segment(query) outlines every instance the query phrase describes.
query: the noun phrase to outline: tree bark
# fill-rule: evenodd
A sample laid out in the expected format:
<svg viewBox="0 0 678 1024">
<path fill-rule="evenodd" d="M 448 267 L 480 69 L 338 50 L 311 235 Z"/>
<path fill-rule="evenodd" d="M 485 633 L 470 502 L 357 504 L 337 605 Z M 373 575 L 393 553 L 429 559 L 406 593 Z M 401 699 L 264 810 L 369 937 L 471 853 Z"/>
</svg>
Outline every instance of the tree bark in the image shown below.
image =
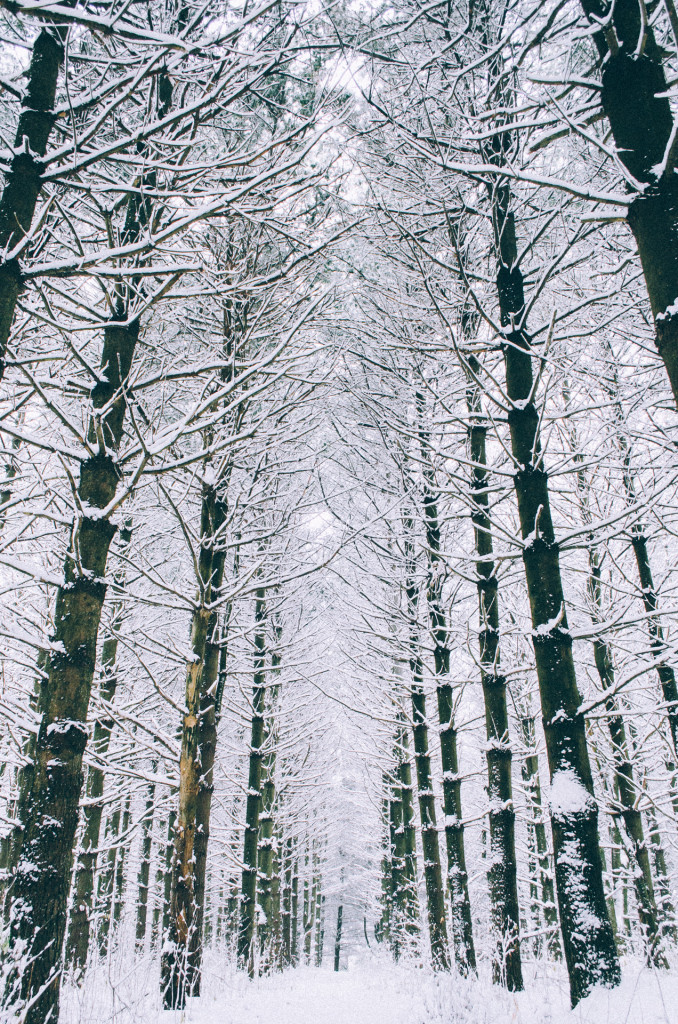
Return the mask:
<svg viewBox="0 0 678 1024">
<path fill-rule="evenodd" d="M 492 198 L 498 262 L 497 287 L 504 338 L 503 345 L 507 393 L 511 406 L 508 415 L 512 452 L 516 468 L 514 479 L 523 543 L 523 556 L 533 627 L 532 632 L 552 787 L 552 824 L 556 882 L 562 933 L 573 1007 L 597 984 L 617 985 L 620 980 L 620 966 L 605 902 L 598 838 L 598 807 L 594 795 L 592 775 L 563 592 L 558 549 L 551 516 L 548 477 L 544 466 L 539 434 L 539 414 L 535 404 L 531 343 L 524 324 L 525 306 L 523 277 L 518 262 L 515 229 L 507 181 L 495 183 Z M 508 138 L 496 137 L 494 159 L 501 164 Z M 560 791 L 569 797 L 561 800 Z"/>
<path fill-rule="evenodd" d="M 541 905 L 547 930 L 547 946 L 553 959 L 560 959 L 562 955 L 558 935 L 558 921 L 553 878 L 550 864 L 545 824 L 544 823 L 538 757 L 536 748 L 534 719 L 530 714 L 521 716 L 522 739 L 527 752 L 523 765 L 522 774 L 530 815 L 528 826 L 533 831 L 539 870 L 539 885 L 541 892 Z"/>
<path fill-rule="evenodd" d="M 51 25 L 42 29 L 34 42 L 14 145 L 14 151 L 0 201 L 0 250 L 10 254 L 10 259 L 0 260 L 0 381 L 4 374 L 8 341 L 22 284 L 21 266 L 17 257 L 11 255 L 30 230 L 39 196 L 43 185 L 44 158 L 55 121 L 54 108 L 59 74 L 64 60 L 64 43 L 67 31 L 65 26 Z M 65 0 L 65 6 L 75 6 L 75 0 Z"/>
<path fill-rule="evenodd" d="M 470 419 L 468 434 L 472 468 L 471 497 L 473 504 L 472 517 L 477 558 L 476 565 L 480 628 L 479 635 L 481 678 L 485 711 L 487 745 L 486 750 L 489 808 L 490 866 L 488 873 L 492 922 L 497 938 L 493 962 L 493 981 L 504 983 L 510 991 L 522 991 L 523 985 L 519 935 L 520 926 L 515 845 L 515 811 L 513 801 L 511 772 L 512 758 L 506 697 L 506 681 L 500 670 L 500 645 L 497 578 L 493 552 L 492 527 L 489 513 L 486 441 L 487 426 L 482 414 L 481 398 L 477 384 L 469 382 L 467 400 Z M 471 368 L 476 375 L 480 367 L 472 362 Z"/>
<path fill-rule="evenodd" d="M 283 967 L 291 965 L 292 959 L 291 933 L 292 917 L 292 882 L 293 860 L 293 839 L 288 838 L 285 848 L 285 854 L 283 871 L 284 883 L 282 897 L 282 931 L 281 954 L 281 963 Z"/>
<path fill-rule="evenodd" d="M 427 601 L 431 633 L 434 646 L 434 658 L 443 780 L 443 800 L 448 868 L 448 884 L 451 900 L 453 941 L 457 966 L 463 975 L 475 970 L 476 964 L 465 855 L 463 818 L 461 799 L 461 777 L 458 764 L 457 731 L 454 722 L 454 694 L 449 680 L 450 666 L 449 633 L 443 602 L 444 565 L 440 552 L 441 535 L 429 438 L 424 425 L 425 404 L 423 394 L 418 392 L 416 396 L 422 465 L 424 520 L 427 541 L 426 550 L 428 567 L 427 582 Z"/>
<path fill-rule="evenodd" d="M 299 866 L 298 857 L 295 856 L 293 869 L 291 897 L 291 935 L 290 962 L 293 967 L 297 966 L 299 961 L 298 948 L 298 942 L 299 926 L 298 915 L 299 897 L 298 893 L 299 871 Z"/>
<path fill-rule="evenodd" d="M 142 826 L 142 833 L 141 856 L 137 879 L 138 893 L 136 929 L 135 935 L 137 952 L 143 953 L 146 941 L 147 921 L 153 830 L 153 813 L 155 798 L 155 785 L 151 783 L 148 788 L 148 792 Z"/>
<path fill-rule="evenodd" d="M 390 947 L 391 941 L 392 895 L 393 890 L 392 879 L 390 812 L 388 796 L 384 795 L 382 802 L 381 824 L 382 828 L 381 892 L 381 916 L 379 921 L 375 926 L 375 937 L 378 942 L 386 942 Z M 384 772 L 382 779 L 382 786 L 384 793 L 388 794 L 388 778 Z"/>
<path fill-rule="evenodd" d="M 610 696 L 605 705 L 608 713 L 607 724 L 612 747 L 614 770 L 614 794 L 620 806 L 619 810 L 631 845 L 631 854 L 635 862 L 633 874 L 638 913 L 645 943 L 648 963 L 664 968 L 669 967 L 660 943 L 659 925 L 649 855 L 645 839 L 641 813 L 638 807 L 639 791 L 635 781 L 633 764 L 630 757 L 624 721 L 614 697 Z M 593 624 L 599 627 L 603 625 L 602 598 L 602 569 L 600 556 L 594 542 L 594 536 L 591 532 L 588 537 L 588 554 L 589 572 L 587 587 Z M 615 678 L 613 655 L 608 642 L 600 634 L 593 639 L 594 660 L 603 691 L 613 690 Z M 589 483 L 584 470 L 581 466 L 582 458 L 574 428 L 570 428 L 570 444 L 580 468 L 577 473 L 578 497 L 582 520 L 585 526 L 592 529 L 593 519 L 589 499 Z M 624 455 L 626 496 L 634 501 L 633 482 L 630 476 L 628 451 L 621 438 Z M 569 403 L 569 388 L 565 387 L 563 391 L 566 407 Z M 648 556 L 643 538 L 641 550 Z"/>
<path fill-rule="evenodd" d="M 170 931 L 163 949 L 161 976 L 164 1009 L 184 1009 L 187 995 L 192 995 L 194 978 L 188 960 L 196 923 L 195 882 L 194 866 L 195 860 L 196 816 L 200 778 L 202 773 L 199 755 L 200 713 L 205 652 L 211 615 L 209 608 L 212 594 L 213 549 L 212 544 L 216 491 L 213 485 L 203 484 L 201 516 L 198 599 L 192 615 L 191 638 L 192 660 L 187 664 L 179 776 L 179 805 L 176 825 L 170 910 Z"/>
<path fill-rule="evenodd" d="M 337 912 L 337 921 L 335 937 L 334 956 L 334 971 L 338 973 L 340 966 L 341 945 L 342 929 L 343 906 L 339 905 Z"/>
<path fill-rule="evenodd" d="M 404 872 L 405 866 L 405 834 L 403 824 L 403 813 L 402 792 L 396 778 L 386 776 L 385 779 L 389 794 L 388 804 L 390 849 L 389 853 L 390 875 L 390 942 L 395 961 L 399 960 L 402 944 L 402 936 L 404 928 L 406 895 Z"/>
<path fill-rule="evenodd" d="M 410 635 L 410 666 L 412 678 L 411 689 L 415 767 L 417 780 L 417 792 L 419 805 L 427 901 L 427 914 L 433 966 L 439 970 L 449 970 L 448 938 L 435 806 L 429 750 L 425 692 L 423 686 L 423 666 L 420 653 L 417 626 L 418 586 L 416 581 L 411 518 L 405 517 L 406 592 Z"/>
<path fill-rule="evenodd" d="M 264 745 L 268 747 L 262 766 L 262 771 L 264 779 L 259 824 L 258 853 L 258 869 L 260 893 L 260 904 L 262 912 L 259 933 L 259 944 L 261 963 L 264 971 L 268 972 L 275 963 L 273 915 L 273 873 L 275 840 L 274 831 L 274 805 L 276 796 L 275 774 L 276 762 L 277 731 L 275 718 L 278 698 L 281 657 L 279 647 L 281 631 L 277 625 L 274 629 L 276 647 L 271 654 L 271 670 L 272 682 L 267 721 L 265 726 Z"/>
<path fill-rule="evenodd" d="M 646 947 L 648 962 L 656 967 L 668 968 L 668 963 L 661 947 L 658 917 L 649 854 L 645 838 L 641 812 L 638 807 L 639 792 L 635 781 L 633 764 L 630 758 L 625 725 L 614 698 L 610 697 L 606 703 L 608 729 L 612 746 L 615 777 L 615 787 L 620 806 L 620 812 L 630 844 L 636 867 L 632 872 L 637 902 L 637 908 Z M 594 654 L 596 667 L 603 690 L 609 690 L 614 687 L 614 666 L 611 649 L 604 639 L 599 636 L 594 639 Z M 601 564 L 596 550 L 592 545 L 589 549 L 589 590 L 595 611 L 594 622 L 601 624 Z"/>
<path fill-rule="evenodd" d="M 87 771 L 86 801 L 83 811 L 83 836 L 75 876 L 74 891 L 66 949 L 66 959 L 75 969 L 76 975 L 81 976 L 87 957 L 90 939 L 95 875 L 97 863 L 104 801 L 105 772 L 101 767 L 91 766 Z M 100 694 L 105 705 L 110 705 L 114 699 L 118 681 L 117 664 L 118 634 L 123 622 L 123 606 L 121 601 L 117 601 L 112 611 L 111 632 L 102 645 Z M 105 760 L 110 743 L 114 722 L 109 716 L 95 721 L 93 737 L 93 750 L 98 760 Z M 120 554 L 125 555 L 131 542 L 132 529 L 129 520 L 120 531 L 119 542 Z M 125 584 L 125 572 L 121 569 L 115 576 L 115 588 L 121 593 Z"/>
<path fill-rule="evenodd" d="M 408 933 L 415 934 L 419 932 L 419 904 L 417 886 L 417 868 L 416 827 L 413 800 L 412 772 L 409 756 L 408 728 L 405 721 L 402 720 L 398 731 L 397 744 L 399 762 L 398 767 L 398 779 L 402 802 L 402 825 L 404 837 L 404 858 L 403 873 L 405 928 Z"/>
<path fill-rule="evenodd" d="M 669 89 L 661 50 L 658 46 L 651 26 L 642 21 L 639 0 L 618 0 L 612 5 L 601 0 L 582 0 L 582 7 L 593 23 L 595 18 L 604 18 L 607 27 L 594 32 L 594 39 L 603 63 L 601 104 L 610 124 L 619 159 L 642 187 L 629 204 L 627 219 L 636 241 L 654 319 L 656 346 L 666 368 L 676 404 L 678 405 L 678 279 L 678 178 L 675 173 L 676 145 L 670 142 L 674 124 L 668 95 Z M 612 6 L 612 22 L 607 22 Z"/>
<path fill-rule="evenodd" d="M 323 910 L 325 898 L 322 895 L 322 877 L 318 873 L 318 886 L 316 904 L 315 931 L 315 967 L 322 967 L 322 947 L 323 925 Z"/>
<path fill-rule="evenodd" d="M 253 942 L 256 924 L 257 869 L 257 854 L 261 797 L 262 750 L 264 739 L 264 712 L 266 688 L 265 665 L 266 604 L 264 590 L 260 588 L 256 591 L 255 612 L 255 651 L 248 790 L 247 798 L 240 913 L 237 955 L 240 968 L 245 969 L 252 975 L 254 970 L 253 955 Z"/>
<path fill-rule="evenodd" d="M 275 754 L 273 750 L 269 750 L 264 760 L 262 772 L 264 779 L 262 790 L 262 804 L 259 819 L 259 828 L 258 851 L 259 898 L 261 910 L 261 917 L 258 936 L 262 970 L 268 974 L 273 964 L 272 892 L 273 876 L 274 830 L 273 806 L 275 799 Z M 271 726 L 269 725 L 267 740 L 271 741 Z"/>
<path fill-rule="evenodd" d="M 113 921 L 116 931 L 119 926 L 124 901 L 125 867 L 129 842 L 128 836 L 131 817 L 131 795 L 128 793 L 125 799 L 122 821 L 121 840 L 118 847 L 116 862 Z"/>
<path fill-rule="evenodd" d="M 101 513 L 114 499 L 121 474 L 116 458 L 123 432 L 126 408 L 125 387 L 139 337 L 140 321 L 129 316 L 132 292 L 120 287 L 114 319 L 105 327 L 99 380 L 90 393 L 93 409 L 88 432 L 90 452 L 81 464 L 78 488 L 79 513 L 73 523 L 70 548 L 66 556 L 63 581 L 56 593 L 54 634 L 38 701 L 40 727 L 32 748 L 30 769 L 23 775 L 18 805 L 23 837 L 21 854 L 13 882 L 13 898 L 17 901 L 10 928 L 10 948 L 25 948 L 33 969 L 8 974 L 5 1002 L 22 1001 L 27 1006 L 25 1024 L 40 1024 L 59 1013 L 60 968 L 79 803 L 83 782 L 82 759 L 87 740 L 86 721 L 96 660 L 97 637 L 106 587 L 105 579 L 109 548 L 117 528 Z M 130 197 L 121 241 L 124 245 L 138 239 L 151 216 L 152 200 L 143 191 Z M 166 114 L 171 102 L 171 85 L 166 74 L 158 78 L 159 111 Z M 152 189 L 154 177 L 151 172 L 147 180 Z"/>
</svg>

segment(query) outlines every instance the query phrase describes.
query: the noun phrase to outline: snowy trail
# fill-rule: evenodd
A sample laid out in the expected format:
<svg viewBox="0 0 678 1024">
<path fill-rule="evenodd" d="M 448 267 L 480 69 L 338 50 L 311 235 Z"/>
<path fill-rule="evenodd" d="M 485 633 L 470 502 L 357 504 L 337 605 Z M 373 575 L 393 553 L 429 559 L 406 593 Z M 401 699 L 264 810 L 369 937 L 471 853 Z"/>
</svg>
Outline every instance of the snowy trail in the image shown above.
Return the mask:
<svg viewBox="0 0 678 1024">
<path fill-rule="evenodd" d="M 433 975 L 430 971 L 404 965 L 395 966 L 375 956 L 371 961 L 359 960 L 335 975 L 331 968 L 301 968 L 253 981 L 228 967 L 210 950 L 205 962 L 204 989 L 201 999 L 190 1000 L 184 1012 L 163 1012 L 159 1006 L 157 965 L 140 963 L 135 971 L 121 976 L 98 974 L 97 985 L 88 985 L 85 990 L 68 987 L 59 1024 L 192 1024 L 678 1024 L 678 964 L 669 973 L 650 972 L 638 961 L 626 963 L 621 986 L 615 990 L 597 989 L 574 1010 L 570 1009 L 566 974 L 562 965 L 526 965 L 527 991 L 516 996 L 492 984 L 484 968 L 478 979 L 464 980 L 454 975 Z"/>
<path fill-rule="evenodd" d="M 636 964 L 627 968 L 621 988 L 613 991 L 598 989 L 574 1011 L 570 1009 L 567 983 L 561 968 L 554 966 L 552 976 L 532 979 L 527 992 L 514 996 L 492 985 L 487 977 L 468 982 L 453 976 L 435 976 L 419 969 L 382 964 L 362 964 L 336 974 L 331 970 L 306 968 L 250 983 L 240 976 L 231 975 L 187 1011 L 185 1016 L 167 1013 L 160 1016 L 162 1024 L 178 1024 L 182 1019 L 193 1024 L 675 1024 L 678 1020 L 678 973 L 658 974 Z"/>
<path fill-rule="evenodd" d="M 425 1020 L 415 998 L 409 998 L 401 985 L 394 985 L 390 973 L 368 974 L 362 971 L 335 973 L 329 970 L 303 969 L 297 974 L 265 979 L 253 985 L 239 986 L 225 1005 L 217 995 L 213 1004 L 195 1008 L 194 1024 L 305 1024 L 419 1024 Z"/>
</svg>

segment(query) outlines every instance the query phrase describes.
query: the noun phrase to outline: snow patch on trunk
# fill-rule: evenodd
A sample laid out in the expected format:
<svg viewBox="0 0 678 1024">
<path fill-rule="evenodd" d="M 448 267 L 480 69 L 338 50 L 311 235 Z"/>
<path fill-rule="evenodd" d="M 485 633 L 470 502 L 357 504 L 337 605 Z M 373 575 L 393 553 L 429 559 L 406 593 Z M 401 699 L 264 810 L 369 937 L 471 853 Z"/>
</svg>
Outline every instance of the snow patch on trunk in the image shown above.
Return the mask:
<svg viewBox="0 0 678 1024">
<path fill-rule="evenodd" d="M 551 782 L 550 797 L 550 803 L 552 814 L 557 817 L 586 812 L 595 803 L 594 799 L 585 787 L 572 768 L 557 770 Z"/>
</svg>

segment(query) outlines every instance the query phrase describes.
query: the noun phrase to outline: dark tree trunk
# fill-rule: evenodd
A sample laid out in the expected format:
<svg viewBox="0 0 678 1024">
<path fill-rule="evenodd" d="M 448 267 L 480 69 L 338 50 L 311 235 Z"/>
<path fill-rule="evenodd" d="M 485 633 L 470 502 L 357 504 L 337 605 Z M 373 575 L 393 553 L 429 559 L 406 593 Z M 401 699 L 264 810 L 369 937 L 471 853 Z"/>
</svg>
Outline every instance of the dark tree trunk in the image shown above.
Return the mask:
<svg viewBox="0 0 678 1024">
<path fill-rule="evenodd" d="M 480 393 L 477 385 L 469 383 L 467 398 L 470 417 L 469 444 L 472 467 L 471 497 L 473 504 L 472 517 L 477 558 L 476 567 L 480 628 L 479 633 L 481 680 L 484 699 L 487 741 L 486 752 L 489 806 L 490 868 L 488 874 L 492 921 L 498 939 L 493 960 L 493 979 L 506 985 L 510 991 L 520 991 L 523 987 L 519 937 L 520 928 L 515 843 L 515 811 L 513 801 L 511 772 L 512 758 L 506 697 L 506 682 L 500 667 L 498 587 L 493 551 L 492 530 L 489 512 L 486 443 L 487 428 L 482 412 Z M 479 367 L 472 363 L 470 368 L 477 374 Z"/>
<path fill-rule="evenodd" d="M 502 326 L 506 332 L 503 345 L 507 393 L 511 406 L 508 417 L 515 470 L 514 480 L 523 540 L 523 555 L 533 627 L 532 632 L 552 787 L 552 824 L 556 882 L 562 933 L 573 1007 L 597 984 L 618 985 L 620 968 L 604 894 L 598 836 L 598 807 L 594 796 L 592 775 L 563 592 L 558 548 L 551 517 L 548 482 L 539 439 L 539 414 L 535 404 L 531 344 L 524 324 L 525 306 L 523 276 L 517 261 L 516 236 L 508 183 L 495 183 L 492 199 L 498 262 L 497 286 Z M 508 138 L 495 138 L 495 162 L 501 163 Z"/>
<path fill-rule="evenodd" d="M 614 5 L 598 0 L 582 0 L 582 6 L 591 19 L 598 17 L 606 20 L 607 28 L 596 31 L 594 37 L 600 56 L 603 60 L 601 106 L 609 121 L 619 158 L 635 179 L 645 187 L 634 196 L 628 210 L 628 222 L 636 241 L 655 323 L 657 349 L 665 364 L 675 401 L 678 405 L 678 310 L 675 305 L 678 294 L 678 177 L 675 173 L 677 153 L 675 141 L 669 146 L 673 129 L 673 117 L 668 96 L 669 86 L 663 64 L 663 54 L 655 39 L 652 27 L 642 23 L 639 0 L 615 0 Z M 613 9 L 611 22 L 607 24 L 611 5 Z M 668 146 L 668 159 L 663 163 Z"/>
<path fill-rule="evenodd" d="M 662 626 L 657 613 L 658 604 L 646 539 L 641 524 L 637 524 L 631 533 L 631 541 L 638 570 L 641 593 L 647 621 L 651 650 L 657 662 L 657 672 L 660 682 L 670 729 L 674 752 L 678 758 L 678 690 L 674 669 L 667 661 L 668 650 L 664 638 Z"/>
<path fill-rule="evenodd" d="M 272 898 L 274 841 L 274 828 L 273 807 L 275 799 L 275 750 L 269 750 L 264 760 L 262 772 L 264 779 L 262 790 L 262 803 L 259 820 L 258 859 L 259 891 L 259 900 L 262 912 L 258 935 L 262 969 L 267 972 L 272 968 L 274 960 L 272 946 L 273 935 L 272 920 Z M 269 725 L 269 743 L 271 726 Z"/>
<path fill-rule="evenodd" d="M 274 831 L 274 841 L 271 886 L 271 960 L 273 967 L 277 970 L 281 970 L 282 944 L 282 865 L 281 861 L 282 841 L 279 825 Z"/>
<path fill-rule="evenodd" d="M 83 809 L 83 833 L 80 853 L 76 867 L 73 898 L 66 950 L 66 959 L 79 973 L 86 963 L 90 939 L 95 876 L 103 810 L 105 774 L 103 768 L 92 766 L 88 769 L 86 788 L 87 801 Z M 123 617 L 123 606 L 118 600 L 112 614 L 111 633 L 102 644 L 100 694 L 103 702 L 110 705 L 114 698 L 118 681 L 117 665 L 118 633 L 122 625 Z M 93 750 L 98 760 L 105 760 L 110 742 L 114 723 L 110 717 L 106 717 L 95 722 L 93 737 Z M 128 521 L 120 532 L 119 543 L 121 554 L 125 554 L 130 545 L 132 533 L 131 525 Z M 125 575 L 122 569 L 115 577 L 115 589 L 124 589 Z"/>
<path fill-rule="evenodd" d="M 419 434 L 422 462 L 424 521 L 427 542 L 426 549 L 428 566 L 427 589 L 427 600 L 431 633 L 434 647 L 434 658 L 443 780 L 443 800 L 453 941 L 457 965 L 462 975 L 475 970 L 476 963 L 465 855 L 463 819 L 461 797 L 461 777 L 458 764 L 457 731 L 454 722 L 454 694 L 449 680 L 450 666 L 449 633 L 443 602 L 443 585 L 445 569 L 440 552 L 441 535 L 435 484 L 428 433 L 424 425 L 425 403 L 423 394 L 417 393 L 416 400 L 419 422 Z"/>
<path fill-rule="evenodd" d="M 129 840 L 129 831 L 131 815 L 131 797 L 129 792 L 125 800 L 122 821 L 121 837 L 118 846 L 116 861 L 113 918 L 115 932 L 119 928 L 124 900 L 125 870 Z"/>
<path fill-rule="evenodd" d="M 550 955 L 555 959 L 560 959 L 562 954 L 558 936 L 558 920 L 553 879 L 549 857 L 547 837 L 544 819 L 539 771 L 538 756 L 536 748 L 534 719 L 529 715 L 524 715 L 521 719 L 522 738 L 527 752 L 523 764 L 522 775 L 530 816 L 528 827 L 533 834 L 539 870 L 539 886 L 541 894 L 541 905 L 547 930 L 547 944 Z"/>
<path fill-rule="evenodd" d="M 337 912 L 337 921 L 335 937 L 334 956 L 334 971 L 338 973 L 340 966 L 341 945 L 342 929 L 343 906 L 339 905 Z"/>
<path fill-rule="evenodd" d="M 303 923 L 304 937 L 304 959 L 307 966 L 311 964 L 316 917 L 318 909 L 318 893 L 319 879 L 317 869 L 317 854 L 314 840 L 311 861 L 311 879 L 305 880 L 304 901 L 304 919 Z"/>
<path fill-rule="evenodd" d="M 657 967 L 667 968 L 668 964 L 660 943 L 659 924 L 648 848 L 645 838 L 641 812 L 637 805 L 639 793 L 634 776 L 634 770 L 629 751 L 624 720 L 618 709 L 614 698 L 610 697 L 606 703 L 608 729 L 612 746 L 615 777 L 615 789 L 620 812 L 631 847 L 635 868 L 632 872 L 637 901 L 637 907 L 647 951 L 648 962 Z M 594 656 L 599 679 L 604 690 L 613 689 L 615 680 L 612 653 L 606 641 L 599 636 L 594 639 Z M 597 551 L 592 545 L 589 549 L 589 590 L 594 610 L 594 622 L 601 624 L 601 566 Z"/>
<path fill-rule="evenodd" d="M 293 861 L 293 842 L 291 838 L 286 841 L 283 873 L 284 882 L 282 896 L 282 927 L 281 960 L 282 966 L 289 966 L 292 961 L 291 929 L 292 921 L 292 883 Z"/>
<path fill-rule="evenodd" d="M 291 935 L 290 962 L 293 967 L 297 967 L 299 960 L 298 948 L 299 916 L 298 912 L 299 902 L 298 888 L 299 876 L 299 866 L 298 857 L 295 856 L 293 870 L 291 896 Z"/>
<path fill-rule="evenodd" d="M 409 755 L 408 727 L 403 721 L 398 731 L 397 747 L 399 760 L 398 769 L 398 778 L 402 804 L 402 825 L 404 841 L 404 853 L 403 876 L 405 924 L 406 931 L 412 935 L 419 932 L 419 906 L 417 886 L 417 862 L 415 814 L 413 800 L 412 770 Z"/>
<path fill-rule="evenodd" d="M 261 801 L 261 781 L 264 734 L 264 712 L 266 688 L 265 663 L 266 610 L 264 589 L 258 589 L 256 594 L 255 611 L 255 650 L 248 788 L 243 860 L 242 883 L 237 955 L 240 968 L 253 973 L 253 944 L 256 922 L 257 867 L 257 854 L 259 830 L 259 816 Z"/>
<path fill-rule="evenodd" d="M 382 803 L 381 821 L 382 831 L 381 889 L 381 917 L 375 928 L 375 936 L 378 942 L 384 942 L 391 945 L 392 891 L 391 833 L 390 826 L 390 810 L 388 797 L 384 796 Z M 389 787 L 388 778 L 385 773 L 382 779 L 382 789 L 387 794 Z"/>
<path fill-rule="evenodd" d="M 165 863 L 164 867 L 162 915 L 161 950 L 170 932 L 171 892 L 173 872 L 173 863 L 175 847 L 175 837 L 177 813 L 173 806 L 170 811 L 168 820 L 167 843 L 165 850 Z"/>
<path fill-rule="evenodd" d="M 401 952 L 405 915 L 406 891 L 404 874 L 405 864 L 405 834 L 403 824 L 403 815 L 402 792 L 395 779 L 386 779 L 389 792 L 388 808 L 389 812 L 390 864 L 390 904 L 391 908 L 390 931 L 390 939 L 394 960 L 398 960 Z"/>
<path fill-rule="evenodd" d="M 412 678 L 411 689 L 415 765 L 420 816 L 427 903 L 427 913 L 433 966 L 440 970 L 449 970 L 448 940 L 439 846 L 428 739 L 428 726 L 426 714 L 426 700 L 423 684 L 423 666 L 420 655 L 417 622 L 418 590 L 415 573 L 414 553 L 411 540 L 412 526 L 411 518 L 405 520 L 406 542 L 406 587 L 410 628 L 410 666 Z"/>
<path fill-rule="evenodd" d="M 61 962 L 80 796 L 83 782 L 82 759 L 87 739 L 86 723 L 96 659 L 98 631 L 106 587 L 105 579 L 109 548 L 116 530 L 110 519 L 99 514 L 113 502 L 121 474 L 116 458 L 123 432 L 126 408 L 125 387 L 139 337 L 139 319 L 130 319 L 131 291 L 120 290 L 114 319 L 105 327 L 99 380 L 90 393 L 93 409 L 88 431 L 90 454 L 82 461 L 78 489 L 80 513 L 73 523 L 70 548 L 65 559 L 63 584 L 56 590 L 55 629 L 37 706 L 41 721 L 31 752 L 29 768 L 22 777 L 18 814 L 23 833 L 22 848 L 13 883 L 13 898 L 17 901 L 10 928 L 10 947 L 25 945 L 32 962 L 32 970 L 8 976 L 6 995 L 8 1002 L 17 997 L 27 1005 L 25 1024 L 40 1024 L 59 1013 Z M 153 201 L 143 193 L 134 193 L 129 201 L 121 241 L 127 243 L 139 238 L 151 215 Z M 160 114 L 168 112 L 172 87 L 166 75 L 159 77 Z M 152 191 L 153 174 L 147 176 Z"/>
<path fill-rule="evenodd" d="M 654 582 L 646 536 L 642 521 L 636 520 L 630 528 L 630 537 L 638 572 L 640 591 L 646 615 L 651 650 L 656 662 L 658 676 L 666 709 L 674 753 L 678 758 L 678 687 L 674 670 L 668 660 L 669 655 L 658 611 L 658 598 Z M 608 389 L 613 400 L 616 425 L 616 438 L 622 456 L 624 489 L 628 505 L 632 509 L 637 506 L 636 486 L 632 468 L 631 453 L 624 429 L 626 419 L 620 398 L 617 376 L 612 347 L 607 345 L 608 353 L 612 363 L 613 383 Z"/>
<path fill-rule="evenodd" d="M 151 783 L 148 788 L 148 793 L 142 827 L 141 857 L 137 879 L 138 893 L 136 929 L 136 944 L 138 952 L 143 952 L 146 940 L 149 891 L 153 830 L 153 812 L 155 800 L 155 785 Z"/>
<path fill-rule="evenodd" d="M 262 766 L 263 781 L 259 826 L 258 853 L 258 870 L 262 916 L 259 932 L 259 946 L 262 968 L 268 972 L 275 964 L 275 934 L 273 916 L 273 886 L 275 843 L 274 826 L 274 807 L 276 796 L 275 782 L 277 731 L 275 718 L 277 709 L 281 655 L 278 648 L 281 632 L 277 625 L 274 629 L 276 647 L 271 654 L 271 672 L 272 682 L 267 720 L 265 727 L 264 746 L 268 747 Z"/>
<path fill-rule="evenodd" d="M 99 874 L 97 890 L 97 937 L 100 955 L 106 958 L 117 921 L 115 917 L 118 874 L 123 847 L 124 823 L 122 807 L 118 805 L 108 820 L 106 828 L 106 836 L 109 841 L 109 847 L 104 866 Z"/>
<path fill-rule="evenodd" d="M 15 140 L 15 149 L 0 200 L 0 250 L 11 254 L 30 230 L 38 198 L 42 189 L 43 159 L 55 120 L 54 108 L 59 74 L 64 58 L 64 44 L 67 28 L 55 24 L 42 29 L 34 42 Z M 17 257 L 0 260 L 0 381 L 4 375 L 7 345 L 22 284 L 21 266 Z M 65 6 L 75 6 L 75 0 L 65 0 Z"/>
<path fill-rule="evenodd" d="M 325 898 L 322 894 L 322 878 L 318 874 L 318 885 L 316 903 L 315 932 L 315 967 L 322 967 L 322 947 L 323 925 L 323 914 Z"/>
</svg>

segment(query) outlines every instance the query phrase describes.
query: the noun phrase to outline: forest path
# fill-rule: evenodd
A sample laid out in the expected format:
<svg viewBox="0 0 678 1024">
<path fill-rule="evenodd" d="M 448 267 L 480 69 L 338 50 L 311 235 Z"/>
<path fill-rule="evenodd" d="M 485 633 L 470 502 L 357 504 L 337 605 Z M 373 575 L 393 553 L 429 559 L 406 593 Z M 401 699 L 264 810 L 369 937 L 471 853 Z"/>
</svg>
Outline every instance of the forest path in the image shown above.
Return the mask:
<svg viewBox="0 0 678 1024">
<path fill-rule="evenodd" d="M 215 1006 L 196 1006 L 193 1019 L 198 1024 L 364 1024 L 424 1024 L 429 1018 L 424 1013 L 420 998 L 409 997 L 402 985 L 394 984 L 394 972 L 356 970 L 335 972 L 330 969 L 301 968 L 294 972 L 262 979 L 244 986 L 240 985 L 224 1001 L 217 996 Z"/>
<path fill-rule="evenodd" d="M 205 995 L 190 1006 L 184 1017 L 168 1013 L 162 1015 L 162 1024 L 174 1024 L 180 1020 L 197 1024 L 675 1024 L 678 1001 L 678 970 L 667 973 L 649 972 L 641 963 L 627 964 L 621 987 L 612 991 L 598 989 L 574 1010 L 570 1010 L 567 980 L 560 965 L 541 965 L 541 976 L 528 979 L 528 990 L 516 996 L 492 985 L 486 976 L 468 982 L 451 975 L 435 975 L 415 968 L 384 963 L 375 957 L 372 962 L 363 962 L 335 974 L 331 969 L 303 968 L 251 982 L 234 973 L 206 987 Z"/>
</svg>

